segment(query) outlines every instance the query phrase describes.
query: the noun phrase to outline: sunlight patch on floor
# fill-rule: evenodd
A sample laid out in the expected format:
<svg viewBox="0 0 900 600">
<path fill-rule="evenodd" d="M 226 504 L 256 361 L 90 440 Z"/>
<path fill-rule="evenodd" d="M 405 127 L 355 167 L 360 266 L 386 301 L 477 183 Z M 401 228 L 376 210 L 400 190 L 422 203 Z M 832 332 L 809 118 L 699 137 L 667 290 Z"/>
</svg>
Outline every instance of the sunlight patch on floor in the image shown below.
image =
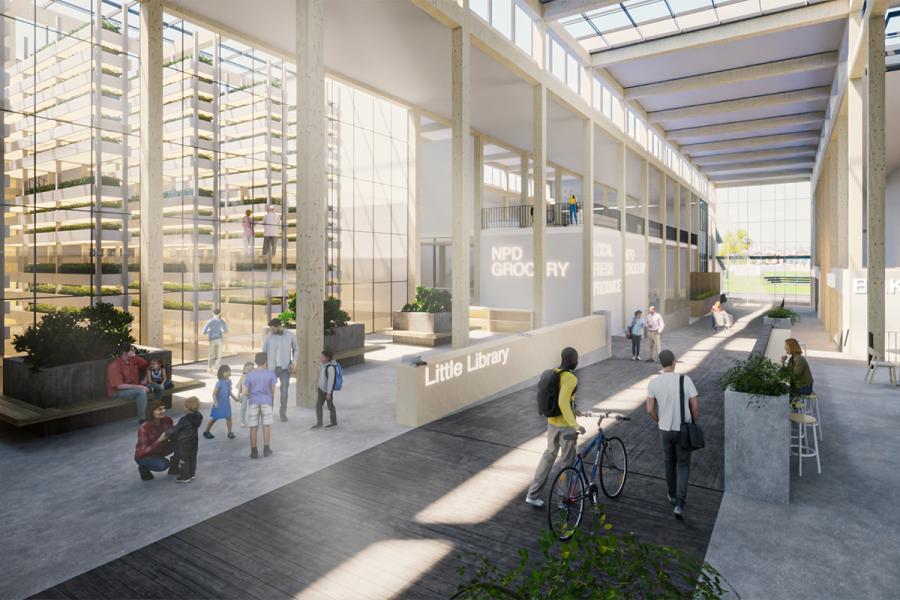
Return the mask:
<svg viewBox="0 0 900 600">
<path fill-rule="evenodd" d="M 441 540 L 407 540 L 391 539 L 372 544 L 336 567 L 294 597 L 299 600 L 343 599 L 350 598 L 358 599 L 369 598 L 373 599 L 394 598 L 404 591 L 413 582 L 426 575 L 429 570 L 450 554 L 454 547 L 452 543 Z"/>
</svg>

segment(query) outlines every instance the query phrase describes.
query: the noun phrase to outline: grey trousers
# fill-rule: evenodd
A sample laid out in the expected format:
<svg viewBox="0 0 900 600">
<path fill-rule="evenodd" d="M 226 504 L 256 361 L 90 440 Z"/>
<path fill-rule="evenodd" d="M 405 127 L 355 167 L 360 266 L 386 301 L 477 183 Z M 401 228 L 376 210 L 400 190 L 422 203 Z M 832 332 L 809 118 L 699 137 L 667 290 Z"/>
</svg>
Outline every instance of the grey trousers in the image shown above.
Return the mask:
<svg viewBox="0 0 900 600">
<path fill-rule="evenodd" d="M 691 451 L 682 447 L 679 441 L 680 431 L 666 431 L 660 430 L 660 439 L 664 457 L 665 474 L 668 494 L 676 499 L 676 505 L 683 507 L 686 499 L 690 470 Z"/>
<path fill-rule="evenodd" d="M 280 384 L 280 416 L 282 417 L 286 416 L 288 400 L 290 380 L 290 373 L 288 369 L 285 368 L 275 367 L 274 372 Z"/>
<path fill-rule="evenodd" d="M 561 428 L 548 424 L 547 429 L 547 448 L 543 453 L 532 482 L 528 488 L 527 497 L 534 499 L 538 498 L 550 475 L 560 449 L 562 449 L 561 462 L 563 466 L 569 466 L 574 462 L 576 447 L 575 429 L 567 427 Z M 571 435 L 573 439 L 564 439 L 565 435 Z"/>
</svg>

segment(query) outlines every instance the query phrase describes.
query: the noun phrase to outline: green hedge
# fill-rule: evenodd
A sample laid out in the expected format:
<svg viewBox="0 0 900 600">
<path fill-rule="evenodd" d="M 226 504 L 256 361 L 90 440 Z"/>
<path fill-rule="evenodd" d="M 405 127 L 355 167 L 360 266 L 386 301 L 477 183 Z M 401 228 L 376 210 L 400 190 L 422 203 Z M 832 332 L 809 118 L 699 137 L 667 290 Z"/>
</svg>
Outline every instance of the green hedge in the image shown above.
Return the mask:
<svg viewBox="0 0 900 600">
<path fill-rule="evenodd" d="M 62 182 L 55 184 L 45 184 L 26 189 L 24 193 L 27 195 L 35 194 L 59 189 L 63 189 L 88 184 L 93 184 L 95 180 L 94 176 L 89 176 Z M 101 176 L 101 185 L 116 186 L 120 186 L 122 181 L 118 178 L 109 176 Z"/>
</svg>

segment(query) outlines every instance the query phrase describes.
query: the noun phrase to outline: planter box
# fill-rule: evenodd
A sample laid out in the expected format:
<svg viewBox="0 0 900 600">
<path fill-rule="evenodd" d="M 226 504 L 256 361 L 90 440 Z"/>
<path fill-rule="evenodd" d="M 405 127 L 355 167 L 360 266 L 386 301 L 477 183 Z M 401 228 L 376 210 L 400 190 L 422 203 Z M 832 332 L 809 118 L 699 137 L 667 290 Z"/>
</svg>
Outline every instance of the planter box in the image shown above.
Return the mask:
<svg viewBox="0 0 900 600">
<path fill-rule="evenodd" d="M 764 317 L 762 322 L 766 325 L 769 325 L 777 329 L 791 329 L 793 322 L 792 318 L 780 318 Z"/>
<path fill-rule="evenodd" d="M 394 330 L 433 334 L 440 333 L 450 333 L 452 324 L 451 317 L 452 313 L 448 312 L 440 313 L 404 312 L 394 312 L 392 315 L 392 327 Z"/>
<path fill-rule="evenodd" d="M 699 300 L 690 300 L 691 317 L 697 318 L 698 317 L 702 317 L 710 313 L 713 305 L 719 300 L 720 296 L 716 295 L 711 297 Z"/>
<path fill-rule="evenodd" d="M 725 412 L 724 443 L 725 474 L 725 491 L 743 496 L 774 503 L 788 504 L 790 494 L 790 446 L 789 396 L 758 396 L 736 392 L 730 389 L 724 392 Z"/>
<path fill-rule="evenodd" d="M 3 394 L 45 408 L 62 407 L 106 397 L 106 369 L 111 359 L 101 359 L 50 367 L 34 372 L 22 356 L 4 358 Z M 149 352 L 139 356 L 148 361 L 152 358 L 160 358 L 169 374 L 171 374 L 171 350 L 148 348 Z"/>
<path fill-rule="evenodd" d="M 356 350 L 362 350 L 365 345 L 365 326 L 361 323 L 352 323 L 342 327 L 336 328 L 332 334 L 325 335 L 325 347 L 329 349 L 337 355 Z M 357 355 L 339 359 L 339 363 L 344 367 L 365 363 L 365 354 L 361 352 Z"/>
</svg>

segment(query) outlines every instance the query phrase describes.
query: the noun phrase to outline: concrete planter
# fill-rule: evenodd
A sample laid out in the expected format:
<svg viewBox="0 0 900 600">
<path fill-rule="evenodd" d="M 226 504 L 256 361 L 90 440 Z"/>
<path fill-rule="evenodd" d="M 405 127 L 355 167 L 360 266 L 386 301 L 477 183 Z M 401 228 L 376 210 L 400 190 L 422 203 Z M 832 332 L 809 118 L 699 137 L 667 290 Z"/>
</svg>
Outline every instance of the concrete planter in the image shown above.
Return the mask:
<svg viewBox="0 0 900 600">
<path fill-rule="evenodd" d="M 3 359 L 3 394 L 22 400 L 43 408 L 51 408 L 69 406 L 84 401 L 92 401 L 106 396 L 106 369 L 111 359 L 103 359 L 74 363 L 46 368 L 39 371 L 32 371 L 30 365 L 24 360 L 24 356 L 16 356 Z M 168 373 L 171 374 L 172 355 L 170 350 L 147 348 L 149 352 L 139 356 L 148 361 L 152 358 L 160 358 Z"/>
<path fill-rule="evenodd" d="M 392 326 L 394 330 L 433 334 L 450 332 L 452 323 L 451 318 L 452 313 L 448 312 L 438 313 L 410 312 L 394 312 L 392 315 Z"/>
<path fill-rule="evenodd" d="M 789 396 L 760 396 L 737 392 L 729 389 L 724 392 L 725 412 L 724 442 L 725 476 L 725 491 L 743 496 L 774 503 L 788 504 L 790 495 L 790 445 Z"/>
<path fill-rule="evenodd" d="M 793 322 L 792 318 L 780 318 L 764 317 L 762 322 L 766 325 L 769 325 L 777 329 L 791 329 Z"/>
<path fill-rule="evenodd" d="M 350 351 L 363 349 L 365 345 L 365 326 L 361 323 L 352 323 L 342 327 L 336 328 L 332 334 L 325 334 L 325 348 L 329 349 L 336 354 L 339 354 Z M 364 354 L 358 356 L 354 356 L 339 360 L 340 364 L 345 367 L 364 362 Z"/>
<path fill-rule="evenodd" d="M 719 300 L 719 295 L 699 300 L 691 300 L 690 303 L 691 317 L 695 318 L 702 317 L 710 313 L 713 305 Z"/>
</svg>

